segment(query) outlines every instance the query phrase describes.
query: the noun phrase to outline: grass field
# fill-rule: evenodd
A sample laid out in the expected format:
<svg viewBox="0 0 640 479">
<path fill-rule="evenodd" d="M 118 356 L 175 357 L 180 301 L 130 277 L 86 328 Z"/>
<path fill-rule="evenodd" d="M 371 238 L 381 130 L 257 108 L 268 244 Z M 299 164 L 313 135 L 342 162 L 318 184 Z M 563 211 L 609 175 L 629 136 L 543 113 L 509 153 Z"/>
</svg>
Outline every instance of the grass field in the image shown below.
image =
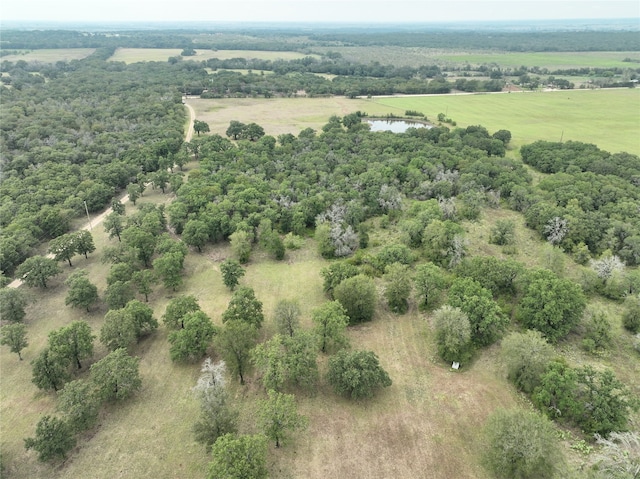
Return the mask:
<svg viewBox="0 0 640 479">
<path fill-rule="evenodd" d="M 640 89 L 617 89 L 613 90 L 565 91 L 479 95 L 458 95 L 394 98 L 374 98 L 370 102 L 392 108 L 396 114 L 411 109 L 423 112 L 431 119 L 435 119 L 440 111 L 457 122 L 458 126 L 483 125 L 491 132 L 501 129 L 511 130 L 513 137 L 512 143 L 516 147 L 538 140 L 561 141 L 573 140 L 597 144 L 600 148 L 613 152 L 625 151 L 640 155 Z"/>
<path fill-rule="evenodd" d="M 45 49 L 25 51 L 21 54 L 4 56 L 0 58 L 1 61 L 7 60 L 8 61 L 15 62 L 21 60 L 29 62 L 36 61 L 46 63 L 53 63 L 59 61 L 64 61 L 79 60 L 87 57 L 93 53 L 96 49 L 86 48 L 71 48 L 67 49 Z"/>
<path fill-rule="evenodd" d="M 256 122 L 262 125 L 267 134 L 275 136 L 289 132 L 295 134 L 307 127 L 319 130 L 332 114 L 341 116 L 360 110 L 372 115 L 396 114 L 402 116 L 406 110 L 417 110 L 423 112 L 431 119 L 435 119 L 441 111 L 462 127 L 481 124 L 491 132 L 501 129 L 511 130 L 513 137 L 512 144 L 515 148 L 537 140 L 573 140 L 595 143 L 601 148 L 613 152 L 626 151 L 640 155 L 640 89 L 617 89 L 613 90 L 571 91 L 499 94 L 420 96 L 362 99 L 350 100 L 342 97 L 320 98 L 259 99 L 189 99 L 189 103 L 196 109 L 198 118 L 209 123 L 212 132 L 224 135 L 231 119 L 247 123 Z"/>
<path fill-rule="evenodd" d="M 473 65 L 496 64 L 502 67 L 518 68 L 523 65 L 529 67 L 537 66 L 541 68 L 562 69 L 586 67 L 597 68 L 637 68 L 637 63 L 623 62 L 625 58 L 640 60 L 640 52 L 550 52 L 540 53 L 536 52 L 518 53 L 504 52 L 506 53 L 474 53 L 444 54 L 437 57 L 438 61 L 458 63 L 468 63 Z"/>
<path fill-rule="evenodd" d="M 223 50 L 206 50 L 196 50 L 196 55 L 188 57 L 184 57 L 185 60 L 193 60 L 198 61 L 216 58 L 223 60 L 235 58 L 241 58 L 271 60 L 290 60 L 302 58 L 308 56 L 298 52 L 276 51 Z M 108 59 L 111 61 L 121 61 L 128 64 L 132 63 L 150 61 L 167 61 L 170 57 L 179 56 L 182 50 L 178 49 L 127 48 L 118 48 L 115 52 L 113 56 Z"/>
<path fill-rule="evenodd" d="M 625 58 L 640 60 L 640 52 L 552 52 L 538 53 L 534 52 L 518 53 L 498 53 L 490 51 L 457 51 L 417 47 L 380 46 L 336 47 L 314 47 L 315 51 L 326 53 L 330 51 L 341 53 L 345 59 L 366 64 L 376 61 L 384 65 L 407 66 L 431 65 L 436 64 L 445 67 L 452 64 L 462 65 L 469 64 L 475 65 L 495 63 L 501 67 L 517 68 L 521 66 L 547 68 L 554 69 L 583 67 L 602 68 L 637 68 L 639 64 L 623 62 Z"/>
</svg>

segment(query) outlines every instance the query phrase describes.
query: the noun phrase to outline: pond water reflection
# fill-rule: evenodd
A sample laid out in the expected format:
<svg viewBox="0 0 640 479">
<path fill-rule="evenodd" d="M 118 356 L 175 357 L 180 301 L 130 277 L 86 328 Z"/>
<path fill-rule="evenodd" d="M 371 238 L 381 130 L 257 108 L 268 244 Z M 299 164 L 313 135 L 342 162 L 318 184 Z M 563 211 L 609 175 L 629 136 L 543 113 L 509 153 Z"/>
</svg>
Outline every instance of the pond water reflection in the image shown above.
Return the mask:
<svg viewBox="0 0 640 479">
<path fill-rule="evenodd" d="M 367 119 L 366 121 L 371 127 L 371 131 L 390 131 L 394 133 L 404 133 L 409 128 L 432 128 L 432 125 L 417 121 L 394 119 Z"/>
</svg>

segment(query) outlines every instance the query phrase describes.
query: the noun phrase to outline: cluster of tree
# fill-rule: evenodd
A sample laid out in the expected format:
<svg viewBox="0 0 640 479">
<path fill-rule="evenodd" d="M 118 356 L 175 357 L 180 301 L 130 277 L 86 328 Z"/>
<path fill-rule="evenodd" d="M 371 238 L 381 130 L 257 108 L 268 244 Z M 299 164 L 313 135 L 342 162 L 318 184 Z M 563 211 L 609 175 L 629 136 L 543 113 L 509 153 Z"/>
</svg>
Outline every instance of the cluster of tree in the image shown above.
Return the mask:
<svg viewBox="0 0 640 479">
<path fill-rule="evenodd" d="M 34 449 L 37 453 L 40 461 L 51 461 L 65 459 L 67 455 L 76 445 L 76 435 L 93 427 L 97 421 L 101 405 L 107 402 L 125 400 L 140 389 L 141 383 L 138 368 L 139 359 L 128 355 L 125 349 L 116 349 L 103 358 L 91 365 L 89 378 L 67 382 L 58 392 L 57 405 L 58 415 L 45 415 L 37 423 L 34 437 L 25 438 L 26 450 Z M 77 361 L 77 354 L 86 355 L 93 338 L 88 327 L 77 327 L 84 322 L 80 321 L 52 333 L 49 338 L 50 347 L 45 350 L 34 364 L 34 368 L 55 368 L 51 366 L 44 366 L 45 361 L 50 365 L 55 364 L 56 359 L 71 356 Z"/>
<path fill-rule="evenodd" d="M 521 190 L 521 198 L 513 207 L 525 214 L 527 225 L 548 238 L 551 231 L 558 228 L 550 228 L 550 223 L 559 222 L 555 218 L 565 221 L 565 231 L 553 241 L 575 256 L 581 262 L 586 263 L 591 255 L 597 257 L 601 255 L 607 256 L 606 251 L 617 256 L 629 266 L 640 264 L 640 212 L 637 207 L 640 197 L 640 157 L 626 153 L 611 154 L 592 145 L 578 142 L 559 143 L 539 141 L 521 148 L 523 161 L 542 172 L 550 174 L 539 184 L 538 192 Z M 581 255 L 586 245 L 586 254 Z"/>
<path fill-rule="evenodd" d="M 404 29 L 396 25 L 392 28 L 382 25 L 361 30 L 316 27 L 312 33 L 291 27 L 284 29 L 253 29 L 249 35 L 245 29 L 238 31 L 229 26 L 218 26 L 214 35 L 210 30 L 195 29 L 178 31 L 173 30 L 115 31 L 95 31 L 90 33 L 70 30 L 29 30 L 5 29 L 6 42 L 8 50 L 51 48 L 194 48 L 238 50 L 306 50 L 315 47 L 358 46 L 385 45 L 463 50 L 474 49 L 487 49 L 507 51 L 637 51 L 640 47 L 634 32 L 622 30 L 599 31 L 587 29 L 583 31 L 506 31 L 498 29 L 470 30 L 462 28 L 457 30 L 429 27 Z"/>
<path fill-rule="evenodd" d="M 100 210 L 107 206 L 116 192 L 123 190 L 132 182 L 144 182 L 147 174 L 184 163 L 187 151 L 181 150 L 184 120 L 184 111 L 177 86 L 183 83 L 192 83 L 207 76 L 202 67 L 149 63 L 130 65 L 105 62 L 105 52 L 99 50 L 93 55 L 83 60 L 53 64 L 18 62 L 3 62 L 3 69 L 9 73 L 11 88 L 1 87 L 3 100 L 1 107 L 3 122 L 0 132 L 3 177 L 0 186 L 2 205 L 0 209 L 0 269 L 10 276 L 29 255 L 38 242 L 53 239 L 67 232 L 72 218 Z"/>
<path fill-rule="evenodd" d="M 530 395 L 533 402 L 542 412 L 551 418 L 569 424 L 575 425 L 588 434 L 596 433 L 605 437 L 613 431 L 625 431 L 628 424 L 630 413 L 640 405 L 627 386 L 618 380 L 611 370 L 598 371 L 589 366 L 571 368 L 562 358 L 555 358 L 551 345 L 537 331 L 528 331 L 524 333 L 511 333 L 502 341 L 502 351 L 504 360 L 507 366 L 508 376 L 520 390 Z"/>
</svg>

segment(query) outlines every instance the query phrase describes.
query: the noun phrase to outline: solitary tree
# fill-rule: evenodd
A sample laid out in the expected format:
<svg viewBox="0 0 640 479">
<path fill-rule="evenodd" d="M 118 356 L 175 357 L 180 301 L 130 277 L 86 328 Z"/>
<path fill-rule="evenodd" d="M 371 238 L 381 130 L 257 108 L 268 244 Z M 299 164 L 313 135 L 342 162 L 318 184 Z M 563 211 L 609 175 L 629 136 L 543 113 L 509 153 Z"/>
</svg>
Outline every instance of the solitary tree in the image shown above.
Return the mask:
<svg viewBox="0 0 640 479">
<path fill-rule="evenodd" d="M 77 380 L 66 383 L 64 387 L 58 394 L 58 399 L 57 406 L 58 410 L 64 414 L 68 424 L 74 432 L 80 432 L 90 428 L 97 422 L 100 407 L 100 403 L 94 394 L 92 385 L 89 381 L 83 380 Z"/>
<path fill-rule="evenodd" d="M 93 356 L 93 341 L 95 337 L 91 332 L 89 324 L 85 321 L 78 320 L 73 322 L 69 325 L 49 333 L 49 346 L 50 350 L 64 358 L 70 363 L 74 363 L 79 370 L 82 366 L 80 360 Z"/>
<path fill-rule="evenodd" d="M 60 390 L 69 378 L 68 367 L 68 362 L 65 358 L 48 348 L 46 348 L 40 352 L 37 358 L 31 362 L 32 368 L 32 381 L 38 388 L 46 390 L 52 389 L 56 391 Z"/>
<path fill-rule="evenodd" d="M 199 137 L 200 133 L 205 133 L 210 131 L 210 127 L 209 126 L 206 122 L 198 120 L 194 120 L 194 130 L 197 134 Z"/>
<path fill-rule="evenodd" d="M 371 351 L 357 351 L 349 352 L 341 350 L 329 360 L 328 381 L 333 387 L 336 393 L 358 400 L 372 397 L 375 391 L 383 387 L 390 387 L 392 382 L 388 374 L 380 365 L 377 356 Z"/>
<path fill-rule="evenodd" d="M 34 449 L 38 454 L 38 459 L 43 462 L 58 459 L 64 459 L 69 451 L 75 446 L 76 441 L 71 428 L 64 420 L 54 416 L 44 415 L 37 423 L 35 437 L 25 439 L 25 447 L 27 450 Z"/>
<path fill-rule="evenodd" d="M 232 119 L 229 126 L 226 131 L 226 135 L 233 138 L 233 140 L 237 140 L 243 133 L 247 126 L 243 123 Z"/>
<path fill-rule="evenodd" d="M 25 308 L 27 305 L 27 298 L 25 294 L 21 289 L 15 288 L 8 288 L 0 288 L 0 317 L 3 321 L 15 323 L 22 322 L 26 314 Z"/>
<path fill-rule="evenodd" d="M 0 328 L 0 344 L 8 346 L 12 352 L 18 354 L 19 360 L 22 360 L 21 351 L 28 346 L 28 343 L 26 335 L 26 328 L 24 324 L 20 323 L 13 324 L 8 324 Z"/>
<path fill-rule="evenodd" d="M 237 260 L 233 259 L 227 259 L 220 264 L 220 268 L 222 276 L 223 282 L 232 292 L 239 283 L 239 279 L 245 274 L 245 271 Z"/>
<path fill-rule="evenodd" d="M 198 420 L 194 425 L 193 430 L 197 441 L 204 444 L 209 449 L 220 436 L 229 433 L 235 433 L 237 429 L 238 412 L 231 406 L 227 392 L 225 378 L 226 366 L 223 360 L 214 364 L 209 357 L 203 363 L 201 374 L 193 391 L 200 403 L 200 415 Z"/>
<path fill-rule="evenodd" d="M 341 282 L 334 290 L 334 298 L 339 301 L 345 309 L 349 318 L 349 324 L 355 324 L 371 320 L 375 311 L 376 301 L 376 289 L 373 280 L 367 276 L 361 274 L 356 276 L 348 278 Z"/>
<path fill-rule="evenodd" d="M 248 262 L 251 254 L 251 239 L 246 231 L 238 230 L 229 236 L 231 248 L 240 263 L 244 264 Z"/>
<path fill-rule="evenodd" d="M 62 272 L 55 260 L 43 256 L 37 255 L 29 258 L 22 263 L 16 270 L 16 277 L 23 281 L 23 283 L 31 287 L 37 287 L 46 288 L 48 279 Z"/>
<path fill-rule="evenodd" d="M 515 383 L 518 389 L 530 394 L 539 385 L 541 376 L 545 373 L 550 362 L 553 357 L 553 349 L 538 331 L 529 330 L 524 333 L 511 333 L 504 338 L 501 343 L 502 355 L 504 361 L 507 367 L 508 378 Z"/>
<path fill-rule="evenodd" d="M 111 310 L 106 313 L 104 322 L 101 328 L 100 337 L 100 342 L 112 351 L 122 348 L 128 348 L 137 341 L 136 327 L 131 316 L 127 314 L 123 307 L 122 309 Z"/>
<path fill-rule="evenodd" d="M 98 299 L 98 287 L 89 281 L 86 270 L 81 270 L 73 273 L 65 281 L 65 283 L 69 288 L 67 295 L 65 299 L 65 304 L 74 307 L 80 307 L 85 308 L 89 313 L 91 305 L 95 303 Z"/>
<path fill-rule="evenodd" d="M 274 312 L 274 317 L 277 328 L 280 333 L 292 337 L 298 328 L 299 322 L 299 317 L 301 313 L 299 304 L 297 300 L 292 300 L 282 299 L 276 304 Z"/>
<path fill-rule="evenodd" d="M 554 477 L 558 471 L 563 462 L 555 430 L 551 422 L 545 417 L 537 413 L 518 409 L 509 411 L 499 410 L 490 417 L 486 426 L 485 433 L 487 438 L 486 445 L 485 462 L 487 466 L 496 477 L 507 479 L 519 478 L 524 479 L 541 479 Z"/>
<path fill-rule="evenodd" d="M 73 233 L 74 237 L 74 243 L 77 254 L 83 254 L 88 259 L 88 253 L 94 252 L 96 248 L 93 239 L 92 235 L 89 231 L 85 230 L 80 230 L 80 231 Z"/>
<path fill-rule="evenodd" d="M 56 261 L 67 261 L 70 267 L 72 266 L 71 259 L 77 252 L 76 243 L 76 235 L 73 233 L 67 233 L 51 240 L 48 249 L 49 253 L 53 254 Z"/>
<path fill-rule="evenodd" d="M 147 305 L 135 299 L 128 302 L 123 310 L 126 315 L 130 318 L 133 325 L 136 336 L 138 340 L 142 337 L 149 334 L 158 327 L 158 323 L 153 314 L 153 310 Z"/>
<path fill-rule="evenodd" d="M 262 310 L 262 303 L 256 297 L 253 289 L 246 286 L 242 286 L 234 292 L 227 309 L 222 315 L 223 324 L 230 321 L 240 321 L 248 323 L 259 329 L 264 321 L 264 316 Z"/>
<path fill-rule="evenodd" d="M 408 308 L 408 301 L 412 288 L 412 278 L 408 266 L 398 263 L 394 263 L 386 267 L 384 278 L 386 283 L 384 293 L 385 297 L 390 308 L 393 312 L 401 314 L 405 313 Z"/>
<path fill-rule="evenodd" d="M 107 215 L 103 223 L 105 231 L 109 234 L 109 239 L 117 236 L 119 243 L 121 240 L 121 234 L 124 229 L 124 217 L 121 215 L 114 212 Z"/>
<path fill-rule="evenodd" d="M 424 308 L 429 307 L 436 300 L 438 295 L 446 286 L 446 278 L 441 268 L 432 263 L 426 263 L 416 266 L 415 286 L 418 297 L 419 305 Z"/>
<path fill-rule="evenodd" d="M 152 287 L 157 281 L 155 273 L 151 270 L 140 270 L 133 273 L 132 278 L 132 282 L 133 286 L 137 289 L 138 293 L 143 294 L 146 302 L 148 302 L 149 296 L 153 291 Z"/>
<path fill-rule="evenodd" d="M 127 303 L 135 297 L 135 294 L 130 281 L 116 281 L 113 283 L 108 285 L 105 294 L 105 301 L 110 309 L 119 309 L 125 307 Z"/>
<path fill-rule="evenodd" d="M 250 365 L 251 349 L 255 346 L 258 335 L 258 330 L 254 325 L 243 321 L 228 321 L 215 337 L 214 342 L 216 348 L 220 353 L 228 366 L 232 374 L 238 376 L 241 384 L 244 384 L 244 379 L 246 372 Z"/>
<path fill-rule="evenodd" d="M 560 278 L 548 270 L 536 270 L 526 275 L 523 296 L 520 302 L 517 316 L 526 327 L 540 331 L 553 344 L 568 334 L 571 329 L 579 322 L 586 305 L 586 299 L 579 285 L 569 280 Z"/>
<path fill-rule="evenodd" d="M 184 258 L 180 252 L 167 252 L 153 261 L 153 266 L 158 275 L 162 280 L 166 288 L 171 288 L 174 292 L 183 282 L 182 276 L 183 262 Z"/>
<path fill-rule="evenodd" d="M 472 349 L 471 340 L 471 327 L 467 315 L 458 308 L 445 305 L 437 310 L 434 314 L 435 318 L 436 340 L 439 354 L 442 359 L 449 362 L 455 361 L 460 362 L 465 362 L 470 358 Z"/>
<path fill-rule="evenodd" d="M 208 227 L 204 221 L 192 219 L 185 224 L 182 234 L 182 238 L 185 243 L 190 246 L 195 246 L 200 253 L 203 247 L 207 242 L 209 238 Z"/>
<path fill-rule="evenodd" d="M 312 312 L 312 320 L 315 324 L 314 331 L 318 339 L 320 350 L 324 353 L 332 349 L 339 349 L 348 346 L 349 342 L 345 332 L 348 325 L 348 317 L 344 308 L 338 301 L 332 301 L 323 304 Z"/>
<path fill-rule="evenodd" d="M 90 379 L 96 390 L 97 396 L 107 401 L 114 400 L 120 400 L 128 398 L 141 388 L 141 380 L 139 376 L 139 359 L 128 355 L 125 349 L 121 348 L 110 353 L 102 359 L 91 366 L 91 372 Z"/>
<path fill-rule="evenodd" d="M 264 479 L 268 478 L 267 459 L 267 438 L 263 435 L 244 435 L 238 436 L 231 434 L 225 434 L 217 439 L 212 448 L 212 461 L 209 465 L 208 479 L 238 479 L 242 478 L 253 479 Z"/>
<path fill-rule="evenodd" d="M 183 318 L 189 313 L 199 311 L 200 307 L 196 298 L 192 295 L 180 295 L 173 299 L 169 302 L 162 318 L 165 325 L 170 329 L 182 329 L 184 326 Z"/>
<path fill-rule="evenodd" d="M 266 436 L 275 441 L 276 448 L 280 447 L 282 441 L 286 440 L 290 432 L 306 427 L 307 422 L 305 417 L 298 414 L 294 396 L 290 394 L 286 394 L 269 390 L 267 399 L 260 402 L 259 417 L 261 426 Z"/>
<path fill-rule="evenodd" d="M 209 317 L 202 311 L 187 313 L 183 318 L 183 328 L 169 333 L 168 341 L 171 345 L 170 350 L 171 359 L 174 361 L 192 361 L 201 358 L 205 353 L 216 331 Z"/>
</svg>

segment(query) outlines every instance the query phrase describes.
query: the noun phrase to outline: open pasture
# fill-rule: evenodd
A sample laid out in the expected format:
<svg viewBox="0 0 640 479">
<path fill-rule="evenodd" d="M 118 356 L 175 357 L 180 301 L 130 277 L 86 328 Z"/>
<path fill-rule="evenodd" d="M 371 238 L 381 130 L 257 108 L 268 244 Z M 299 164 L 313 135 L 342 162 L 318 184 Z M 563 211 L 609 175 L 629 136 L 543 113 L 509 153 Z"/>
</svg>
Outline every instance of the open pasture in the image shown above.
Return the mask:
<svg viewBox="0 0 640 479">
<path fill-rule="evenodd" d="M 595 144 L 602 149 L 613 152 L 625 151 L 640 155 L 640 89 L 612 89 L 608 90 L 566 90 L 560 91 L 462 95 L 383 98 L 373 98 L 369 102 L 392 108 L 392 113 L 401 114 L 408 109 L 422 111 L 433 121 L 439 113 L 443 113 L 463 127 L 470 125 L 483 125 L 491 132 L 501 129 L 510 130 L 513 136 L 512 143 L 515 148 L 537 140 L 560 141 L 572 140 Z M 365 107 L 365 112 L 373 111 L 373 108 Z"/>
<path fill-rule="evenodd" d="M 44 49 L 24 51 L 18 54 L 3 56 L 0 60 L 14 62 L 21 60 L 28 62 L 54 63 L 58 61 L 66 61 L 79 60 L 85 58 L 94 53 L 95 49 L 91 48 L 70 48 L 68 49 Z"/>
<path fill-rule="evenodd" d="M 591 52 L 502 52 L 481 50 L 475 51 L 462 51 L 417 47 L 383 46 L 339 46 L 337 47 L 314 47 L 315 51 L 325 53 L 329 51 L 338 52 L 346 59 L 351 61 L 365 64 L 376 61 L 384 65 L 407 66 L 431 65 L 436 64 L 443 67 L 471 65 L 494 64 L 504 68 L 517 68 L 521 66 L 555 69 L 568 68 L 638 68 L 638 62 L 624 62 L 623 59 L 629 58 L 636 61 L 640 60 L 640 53 L 635 51 Z"/>
<path fill-rule="evenodd" d="M 224 134 L 231 120 L 247 123 L 255 122 L 263 126 L 267 134 L 275 136 L 285 133 L 297 134 L 304 128 L 321 129 L 331 115 L 342 116 L 360 110 L 372 116 L 392 113 L 401 117 L 407 109 L 424 112 L 433 122 L 441 112 L 456 121 L 458 126 L 482 125 L 492 132 L 501 129 L 509 129 L 513 134 L 512 145 L 516 147 L 538 140 L 560 141 L 573 140 L 597 144 L 600 148 L 613 152 L 625 151 L 640 155 L 640 89 L 613 89 L 606 90 L 537 92 L 492 94 L 385 97 L 352 100 L 342 97 L 319 98 L 255 99 L 189 99 L 189 103 L 195 108 L 198 118 L 209 123 L 212 133 Z"/>
<path fill-rule="evenodd" d="M 196 55 L 192 56 L 184 57 L 185 62 L 191 60 L 196 61 L 207 60 L 211 58 L 217 58 L 221 60 L 236 58 L 240 58 L 270 60 L 290 60 L 302 58 L 308 56 L 301 53 L 288 51 L 261 51 L 239 50 L 215 50 L 201 49 L 196 51 Z M 150 61 L 166 61 L 171 57 L 179 56 L 182 50 L 178 49 L 131 48 L 118 48 L 109 60 L 112 61 L 121 61 L 128 64 L 132 63 Z"/>
</svg>

